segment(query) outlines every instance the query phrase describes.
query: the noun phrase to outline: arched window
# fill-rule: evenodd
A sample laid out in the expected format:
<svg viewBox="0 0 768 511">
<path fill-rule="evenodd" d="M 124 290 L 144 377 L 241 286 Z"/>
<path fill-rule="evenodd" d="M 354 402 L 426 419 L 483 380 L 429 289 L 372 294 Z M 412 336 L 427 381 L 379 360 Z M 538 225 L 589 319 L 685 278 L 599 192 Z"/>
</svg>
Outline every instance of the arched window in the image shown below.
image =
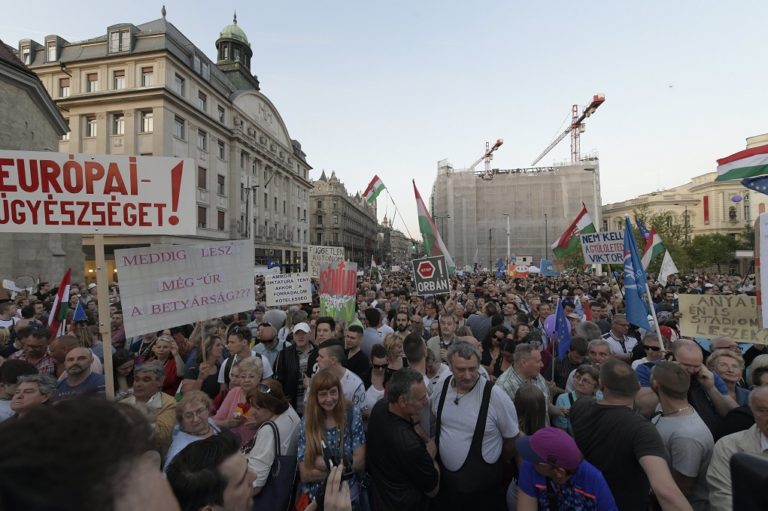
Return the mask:
<svg viewBox="0 0 768 511">
<path fill-rule="evenodd" d="M 737 220 L 737 211 L 735 206 L 730 206 L 729 209 L 729 220 L 733 221 Z"/>
</svg>

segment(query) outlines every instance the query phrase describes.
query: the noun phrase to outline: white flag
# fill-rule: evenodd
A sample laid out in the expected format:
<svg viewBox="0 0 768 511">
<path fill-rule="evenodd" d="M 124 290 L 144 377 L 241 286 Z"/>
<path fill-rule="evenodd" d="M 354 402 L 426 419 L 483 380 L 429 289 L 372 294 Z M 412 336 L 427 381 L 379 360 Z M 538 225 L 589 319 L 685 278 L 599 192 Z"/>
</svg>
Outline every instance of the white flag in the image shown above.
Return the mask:
<svg viewBox="0 0 768 511">
<path fill-rule="evenodd" d="M 663 286 L 666 286 L 667 283 L 667 279 L 670 275 L 678 273 L 678 270 L 670 255 L 668 249 L 665 253 L 660 269 L 658 279 L 659 283 Z"/>
</svg>

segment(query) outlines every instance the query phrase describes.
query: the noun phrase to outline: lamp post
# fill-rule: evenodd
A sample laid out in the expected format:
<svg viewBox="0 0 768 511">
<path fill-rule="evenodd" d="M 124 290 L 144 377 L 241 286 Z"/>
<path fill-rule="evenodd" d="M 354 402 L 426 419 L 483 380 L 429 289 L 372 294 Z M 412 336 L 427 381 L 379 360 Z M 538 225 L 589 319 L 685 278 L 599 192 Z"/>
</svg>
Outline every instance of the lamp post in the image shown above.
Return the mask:
<svg viewBox="0 0 768 511">
<path fill-rule="evenodd" d="M 685 245 L 688 245 L 689 237 L 688 239 L 689 233 L 688 235 L 689 227 L 689 220 L 688 213 L 687 204 L 685 204 L 684 209 L 684 235 Z"/>
<path fill-rule="evenodd" d="M 509 264 L 511 259 L 510 246 L 510 214 L 503 214 L 506 218 L 506 228 L 507 246 L 506 263 Z"/>
<path fill-rule="evenodd" d="M 493 267 L 492 250 L 492 228 L 489 228 L 489 269 L 490 271 Z"/>
<path fill-rule="evenodd" d="M 549 249 L 548 238 L 548 218 L 547 213 L 544 213 L 545 227 L 545 259 L 549 259 L 548 253 Z"/>
</svg>

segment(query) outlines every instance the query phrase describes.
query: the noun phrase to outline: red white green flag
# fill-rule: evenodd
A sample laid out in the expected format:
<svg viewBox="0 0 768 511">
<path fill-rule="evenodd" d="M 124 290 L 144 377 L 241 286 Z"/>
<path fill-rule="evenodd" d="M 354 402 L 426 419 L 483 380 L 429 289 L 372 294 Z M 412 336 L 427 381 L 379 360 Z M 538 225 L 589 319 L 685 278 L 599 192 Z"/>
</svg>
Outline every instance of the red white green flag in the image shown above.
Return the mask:
<svg viewBox="0 0 768 511">
<path fill-rule="evenodd" d="M 375 201 L 378 196 L 385 188 L 384 184 L 379 177 L 375 175 L 364 192 L 364 197 L 367 202 L 371 203 Z"/>
<path fill-rule="evenodd" d="M 644 270 L 647 270 L 650 263 L 656 256 L 662 253 L 666 250 L 664 245 L 659 235 L 653 226 L 651 226 L 648 237 L 645 242 L 644 252 L 641 261 Z"/>
<path fill-rule="evenodd" d="M 48 324 L 49 329 L 53 338 L 66 334 L 66 320 L 68 311 L 70 291 L 71 269 L 67 269 L 59 285 L 57 294 L 49 317 Z"/>
<path fill-rule="evenodd" d="M 444 255 L 446 263 L 450 274 L 455 271 L 455 264 L 447 250 L 434 222 L 425 205 L 415 184 L 415 180 L 413 180 L 413 186 L 417 204 L 417 210 L 420 230 L 423 238 L 424 248 L 426 255 L 433 256 Z"/>
<path fill-rule="evenodd" d="M 562 235 L 553 243 L 551 247 L 556 258 L 561 259 L 570 254 L 580 250 L 580 235 L 593 233 L 597 232 L 585 205 L 583 203 L 583 208 L 577 216 Z"/>
<path fill-rule="evenodd" d="M 717 170 L 718 176 L 715 181 L 720 181 L 744 178 L 768 174 L 768 144 L 739 151 L 731 155 L 717 160 L 718 165 Z"/>
</svg>

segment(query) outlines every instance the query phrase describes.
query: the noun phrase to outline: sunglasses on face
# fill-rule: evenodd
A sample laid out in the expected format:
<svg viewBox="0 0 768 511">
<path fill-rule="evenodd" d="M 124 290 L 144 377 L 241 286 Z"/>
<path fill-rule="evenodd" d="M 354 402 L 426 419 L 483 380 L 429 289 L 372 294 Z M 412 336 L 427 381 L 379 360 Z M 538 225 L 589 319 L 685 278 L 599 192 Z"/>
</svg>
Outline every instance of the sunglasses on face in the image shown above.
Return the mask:
<svg viewBox="0 0 768 511">
<path fill-rule="evenodd" d="M 660 351 L 661 349 L 660 347 L 656 346 L 652 346 L 644 345 L 644 349 L 654 351 Z"/>
<path fill-rule="evenodd" d="M 372 364 L 372 367 L 375 369 L 380 369 L 378 370 L 385 369 L 388 367 L 388 364 L 384 364 L 380 365 L 376 364 Z"/>
</svg>

